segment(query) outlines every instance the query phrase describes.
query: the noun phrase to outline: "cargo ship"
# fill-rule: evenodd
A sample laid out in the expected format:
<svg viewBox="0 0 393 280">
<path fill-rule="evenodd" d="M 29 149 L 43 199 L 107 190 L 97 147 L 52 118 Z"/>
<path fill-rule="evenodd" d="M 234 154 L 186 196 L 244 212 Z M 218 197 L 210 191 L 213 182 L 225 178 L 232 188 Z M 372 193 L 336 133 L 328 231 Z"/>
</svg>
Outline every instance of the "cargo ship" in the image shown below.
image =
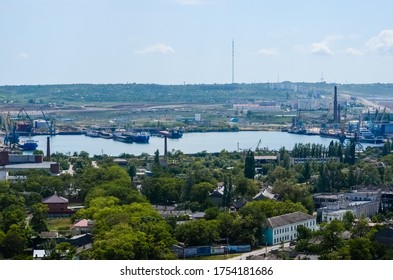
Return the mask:
<svg viewBox="0 0 393 280">
<path fill-rule="evenodd" d="M 132 135 L 128 135 L 125 133 L 119 132 L 115 132 L 113 135 L 113 140 L 127 143 L 131 143 L 133 142 L 133 138 Z"/>
<path fill-rule="evenodd" d="M 118 140 L 121 141 L 120 139 L 130 141 L 129 142 L 141 143 L 149 143 L 150 136 L 146 133 L 142 133 L 138 132 L 139 133 L 127 132 L 126 132 L 121 134 L 122 137 L 119 139 L 118 137 Z M 126 138 L 123 138 L 124 137 Z"/>
<path fill-rule="evenodd" d="M 133 142 L 138 143 L 149 143 L 150 136 L 148 134 L 144 133 L 135 133 L 131 134 L 132 136 L 132 138 Z"/>
<path fill-rule="evenodd" d="M 35 151 L 37 149 L 38 145 L 38 141 L 32 140 L 33 139 L 29 139 L 19 144 L 19 148 L 24 151 Z"/>
</svg>

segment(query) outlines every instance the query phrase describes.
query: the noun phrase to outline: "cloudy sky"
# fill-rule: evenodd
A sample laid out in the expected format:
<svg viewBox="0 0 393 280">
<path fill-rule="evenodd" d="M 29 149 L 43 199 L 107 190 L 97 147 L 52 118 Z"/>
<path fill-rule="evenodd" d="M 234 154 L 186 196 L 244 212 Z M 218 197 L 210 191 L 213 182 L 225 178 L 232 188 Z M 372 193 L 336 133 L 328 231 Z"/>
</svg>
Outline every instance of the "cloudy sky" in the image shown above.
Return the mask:
<svg viewBox="0 0 393 280">
<path fill-rule="evenodd" d="M 288 81 L 299 82 L 319 82 L 322 76 L 326 82 L 341 83 L 393 83 L 393 1 L 337 0 L 135 0 L 0 0 L 0 85 L 82 83 L 156 83 L 163 84 L 204 83 L 231 83 L 232 38 L 235 42 L 235 81 L 240 83 Z"/>
</svg>

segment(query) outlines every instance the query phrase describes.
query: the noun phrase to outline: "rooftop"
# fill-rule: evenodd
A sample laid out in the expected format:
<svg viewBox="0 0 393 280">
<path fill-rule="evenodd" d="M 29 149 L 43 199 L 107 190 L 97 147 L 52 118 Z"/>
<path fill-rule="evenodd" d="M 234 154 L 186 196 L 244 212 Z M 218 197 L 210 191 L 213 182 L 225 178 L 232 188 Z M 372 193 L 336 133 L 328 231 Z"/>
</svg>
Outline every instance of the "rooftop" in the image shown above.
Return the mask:
<svg viewBox="0 0 393 280">
<path fill-rule="evenodd" d="M 56 193 L 55 195 L 53 195 L 42 200 L 44 201 L 41 202 L 46 203 L 68 203 L 68 199 L 57 195 Z"/>
<path fill-rule="evenodd" d="M 293 212 L 295 213 L 290 213 L 270 218 L 267 219 L 268 225 L 271 227 L 279 227 L 291 224 L 313 219 L 314 217 L 305 213 L 301 212 Z"/>
</svg>

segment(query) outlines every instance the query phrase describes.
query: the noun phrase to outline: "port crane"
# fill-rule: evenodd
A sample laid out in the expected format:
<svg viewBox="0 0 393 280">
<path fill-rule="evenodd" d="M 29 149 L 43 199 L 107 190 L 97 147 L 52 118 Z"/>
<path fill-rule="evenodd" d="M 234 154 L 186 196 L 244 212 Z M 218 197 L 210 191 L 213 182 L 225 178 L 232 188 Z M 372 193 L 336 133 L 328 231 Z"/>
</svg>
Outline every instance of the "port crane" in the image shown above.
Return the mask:
<svg viewBox="0 0 393 280">
<path fill-rule="evenodd" d="M 40 108 L 42 114 L 47 125 L 49 134 L 51 135 L 55 135 L 56 133 L 56 131 L 54 121 L 49 119 L 42 108 Z"/>
<path fill-rule="evenodd" d="M 4 143 L 7 146 L 12 147 L 16 146 L 19 142 L 19 136 L 16 132 L 16 124 L 12 122 L 11 117 L 9 111 L 8 114 L 3 113 L 2 116 L 2 124 L 5 130 Z"/>
<path fill-rule="evenodd" d="M 255 151 L 258 151 L 259 150 L 259 146 L 260 146 L 262 140 L 260 139 L 257 144 L 256 149 L 255 147 Z"/>
</svg>

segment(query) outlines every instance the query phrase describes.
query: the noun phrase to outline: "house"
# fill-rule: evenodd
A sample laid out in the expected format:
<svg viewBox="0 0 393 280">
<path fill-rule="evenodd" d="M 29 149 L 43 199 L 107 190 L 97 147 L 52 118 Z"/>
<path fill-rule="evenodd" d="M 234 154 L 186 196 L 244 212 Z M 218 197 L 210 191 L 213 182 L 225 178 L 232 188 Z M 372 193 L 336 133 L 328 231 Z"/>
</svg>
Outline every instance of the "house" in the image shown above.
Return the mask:
<svg viewBox="0 0 393 280">
<path fill-rule="evenodd" d="M 224 192 L 224 182 L 219 182 L 218 184 L 217 182 L 217 186 L 209 195 L 209 199 L 213 205 L 218 206 L 222 206 L 223 202 Z"/>
<path fill-rule="evenodd" d="M 47 205 L 49 210 L 48 211 L 48 215 L 54 217 L 65 217 L 70 216 L 75 213 L 74 212 L 74 211 L 68 208 L 68 199 L 67 199 L 56 194 L 51 196 L 44 199 L 43 199 L 42 203 Z"/>
<path fill-rule="evenodd" d="M 74 224 L 71 228 L 71 231 L 73 236 L 82 234 L 83 233 L 89 233 L 92 231 L 94 224 L 94 222 L 90 220 L 86 219 L 82 219 Z"/>
<path fill-rule="evenodd" d="M 257 194 L 253 197 L 253 200 L 258 200 L 269 199 L 276 200 L 278 199 L 278 195 L 273 193 L 273 188 L 272 186 L 268 186 L 262 190 Z"/>
<path fill-rule="evenodd" d="M 316 217 L 307 214 L 302 212 L 295 212 L 273 217 L 267 219 L 267 226 L 262 236 L 265 238 L 266 245 L 276 245 L 282 242 L 289 242 L 297 239 L 297 228 L 300 224 L 312 230 L 316 230 Z"/>
</svg>

